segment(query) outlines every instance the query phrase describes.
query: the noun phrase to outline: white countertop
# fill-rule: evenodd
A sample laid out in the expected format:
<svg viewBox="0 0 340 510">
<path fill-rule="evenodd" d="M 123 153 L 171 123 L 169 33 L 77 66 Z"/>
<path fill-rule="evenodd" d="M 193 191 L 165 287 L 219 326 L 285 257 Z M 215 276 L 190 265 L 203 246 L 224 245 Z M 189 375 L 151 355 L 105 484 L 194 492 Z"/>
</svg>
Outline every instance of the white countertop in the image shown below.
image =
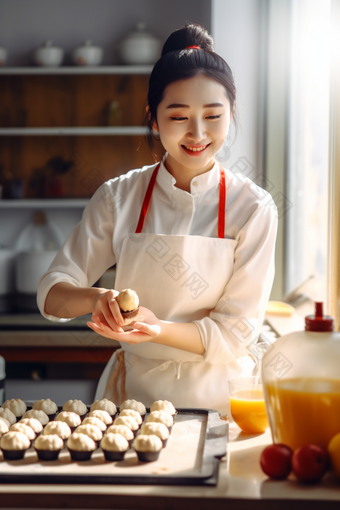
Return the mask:
<svg viewBox="0 0 340 510">
<path fill-rule="evenodd" d="M 15 494 L 16 507 L 23 506 L 29 506 L 27 495 L 36 495 L 40 497 L 49 494 L 54 494 L 60 506 L 68 501 L 70 508 L 77 505 L 75 501 L 81 504 L 82 508 L 145 508 L 184 508 L 182 502 L 188 501 L 189 508 L 194 499 L 196 508 L 207 508 L 207 500 L 211 500 L 215 508 L 225 508 L 229 510 L 235 508 L 250 508 L 271 508 L 262 506 L 266 500 L 274 500 L 272 508 L 277 508 L 286 501 L 290 499 L 289 508 L 301 508 L 302 501 L 306 502 L 304 508 L 311 508 L 315 503 L 323 501 L 322 508 L 327 508 L 327 502 L 336 502 L 340 507 L 340 481 L 330 471 L 317 485 L 304 485 L 297 481 L 293 473 L 285 481 L 277 481 L 269 480 L 260 468 L 259 459 L 263 448 L 272 442 L 269 429 L 263 434 L 254 436 L 245 435 L 233 422 L 230 426 L 230 439 L 227 456 L 223 458 L 220 464 L 219 481 L 216 487 L 190 486 L 163 486 L 81 485 L 15 485 L 1 484 L 0 489 L 0 507 L 6 506 L 5 503 L 9 501 L 4 495 Z M 101 501 L 100 506 L 90 506 L 95 501 Z M 242 506 L 237 506 L 239 500 L 243 500 Z M 155 502 L 151 506 L 145 504 L 151 501 Z M 83 500 L 73 499 L 77 495 Z M 20 501 L 20 494 L 26 496 Z M 137 496 L 139 502 L 138 507 L 135 499 Z M 165 500 L 166 504 L 157 503 Z M 145 500 L 140 507 L 141 499 Z M 226 502 L 221 506 L 222 501 Z"/>
</svg>

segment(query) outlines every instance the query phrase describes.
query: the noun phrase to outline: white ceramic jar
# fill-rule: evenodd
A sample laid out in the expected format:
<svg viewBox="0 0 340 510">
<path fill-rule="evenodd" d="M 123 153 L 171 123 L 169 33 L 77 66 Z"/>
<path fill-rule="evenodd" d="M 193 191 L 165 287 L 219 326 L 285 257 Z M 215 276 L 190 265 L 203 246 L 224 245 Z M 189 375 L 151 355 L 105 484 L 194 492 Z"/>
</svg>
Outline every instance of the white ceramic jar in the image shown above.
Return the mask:
<svg viewBox="0 0 340 510">
<path fill-rule="evenodd" d="M 58 251 L 52 250 L 42 250 L 40 251 L 25 251 L 17 254 L 16 263 L 16 288 L 18 292 L 29 294 L 36 294 L 39 280 L 43 274 L 47 271 Z"/>
<path fill-rule="evenodd" d="M 10 248 L 0 248 L 0 295 L 7 295 L 12 293 L 14 289 L 14 270 L 15 254 L 15 250 Z"/>
<path fill-rule="evenodd" d="M 85 41 L 83 45 L 78 47 L 73 50 L 72 55 L 73 62 L 77 65 L 84 66 L 96 66 L 101 64 L 103 57 L 103 48 L 98 46 L 93 46 L 91 39 Z"/>
<path fill-rule="evenodd" d="M 41 66 L 51 67 L 55 67 L 60 66 L 63 60 L 64 54 L 63 49 L 59 47 L 53 46 L 53 42 L 51 40 L 47 40 L 44 45 L 34 50 L 33 55 L 33 59 L 36 65 Z"/>
<path fill-rule="evenodd" d="M 39 280 L 42 275 L 46 272 L 56 255 L 63 242 L 62 236 L 57 227 L 52 223 L 47 221 L 46 214 L 42 211 L 37 211 L 34 216 L 34 223 L 27 225 L 20 235 L 17 242 L 16 247 L 17 253 L 15 263 L 15 269 L 16 291 L 27 294 L 36 294 Z"/>
<path fill-rule="evenodd" d="M 5 65 L 7 58 L 7 49 L 2 47 L 0 47 L 0 66 L 1 66 Z"/>
<path fill-rule="evenodd" d="M 145 23 L 138 23 L 136 27 L 136 31 L 131 33 L 125 38 L 122 41 L 119 46 L 119 55 L 121 60 L 124 64 L 137 65 L 147 65 L 154 64 L 159 59 L 161 52 L 161 41 L 150 33 L 145 31 Z"/>
</svg>

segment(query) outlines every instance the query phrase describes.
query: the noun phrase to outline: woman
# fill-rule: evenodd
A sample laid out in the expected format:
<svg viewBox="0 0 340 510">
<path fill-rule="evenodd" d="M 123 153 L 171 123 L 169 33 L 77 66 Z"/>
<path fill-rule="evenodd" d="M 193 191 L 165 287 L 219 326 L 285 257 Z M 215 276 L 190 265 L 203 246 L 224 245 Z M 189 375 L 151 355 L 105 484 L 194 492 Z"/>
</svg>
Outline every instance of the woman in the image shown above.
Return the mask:
<svg viewBox="0 0 340 510">
<path fill-rule="evenodd" d="M 150 77 L 147 112 L 150 133 L 157 132 L 166 154 L 160 163 L 135 170 L 105 183 L 98 189 L 85 209 L 82 220 L 73 231 L 39 284 L 38 305 L 44 316 L 52 320 L 64 320 L 92 312 L 92 321 L 87 324 L 100 335 L 121 342 L 121 348 L 112 357 L 104 371 L 98 386 L 96 398 L 108 397 L 118 403 L 129 397 L 139 400 L 148 406 L 156 399 L 168 399 L 178 407 L 197 407 L 214 408 L 222 412 L 228 412 L 228 379 L 241 373 L 247 354 L 247 346 L 256 340 L 262 323 L 274 276 L 274 251 L 277 223 L 276 210 L 265 205 L 253 191 L 252 182 L 225 169 L 215 160 L 216 153 L 222 148 L 235 112 L 235 87 L 231 70 L 224 60 L 214 52 L 212 38 L 199 24 L 189 24 L 170 35 Z M 142 319 L 135 323 L 133 330 L 125 331 L 116 297 L 119 290 L 132 288 L 139 296 Z M 91 287 L 114 262 L 117 266 L 116 290 Z"/>
</svg>

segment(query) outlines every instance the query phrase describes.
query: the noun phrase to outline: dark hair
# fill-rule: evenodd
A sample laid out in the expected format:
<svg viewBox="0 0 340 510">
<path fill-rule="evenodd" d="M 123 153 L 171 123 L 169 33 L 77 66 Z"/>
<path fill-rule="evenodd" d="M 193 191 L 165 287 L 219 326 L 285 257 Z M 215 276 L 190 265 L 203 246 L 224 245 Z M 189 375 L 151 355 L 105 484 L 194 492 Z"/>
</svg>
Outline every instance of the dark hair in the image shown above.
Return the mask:
<svg viewBox="0 0 340 510">
<path fill-rule="evenodd" d="M 154 142 L 152 126 L 154 121 L 157 120 L 157 109 L 160 102 L 162 101 L 166 87 L 171 83 L 180 80 L 191 78 L 201 74 L 213 79 L 221 84 L 225 89 L 233 114 L 236 114 L 235 108 L 236 90 L 233 75 L 230 68 L 223 58 L 214 52 L 214 41 L 212 37 L 204 27 L 197 23 L 188 23 L 182 28 L 177 30 L 170 35 L 163 46 L 161 57 L 155 64 L 149 79 L 149 87 L 147 99 L 149 107 L 149 112 L 145 119 L 145 123 L 148 128 L 148 142 L 152 151 L 154 148 Z M 187 49 L 187 46 L 197 45 L 201 49 Z"/>
</svg>

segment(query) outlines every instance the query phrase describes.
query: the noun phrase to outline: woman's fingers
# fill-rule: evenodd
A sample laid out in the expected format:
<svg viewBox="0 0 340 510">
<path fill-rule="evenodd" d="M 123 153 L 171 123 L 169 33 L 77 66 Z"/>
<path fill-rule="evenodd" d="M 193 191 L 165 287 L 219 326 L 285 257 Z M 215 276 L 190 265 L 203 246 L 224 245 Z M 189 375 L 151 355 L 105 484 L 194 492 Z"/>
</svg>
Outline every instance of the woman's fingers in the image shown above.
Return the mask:
<svg viewBox="0 0 340 510">
<path fill-rule="evenodd" d="M 153 338 L 157 337 L 159 334 L 161 330 L 160 326 L 156 325 L 150 325 L 146 323 L 142 322 L 138 322 L 134 323 L 134 328 L 141 332 L 149 335 Z"/>
<path fill-rule="evenodd" d="M 96 332 L 98 332 L 102 330 L 102 328 L 95 323 L 93 322 L 87 322 L 87 326 L 91 329 Z"/>
<path fill-rule="evenodd" d="M 102 312 L 97 312 L 97 314 L 93 314 L 92 317 L 92 321 L 99 326 L 99 327 L 104 326 L 110 329 L 112 329 L 110 325 Z M 117 330 L 117 324 L 115 327 L 116 327 Z"/>
<path fill-rule="evenodd" d="M 96 302 L 93 312 L 93 316 L 99 317 L 100 321 L 108 325 L 108 327 L 117 332 L 122 332 L 121 326 L 124 324 L 123 319 L 120 312 L 119 306 L 115 298 L 119 294 L 113 290 L 109 290 L 106 292 L 101 293 Z"/>
<path fill-rule="evenodd" d="M 100 315 L 102 315 L 103 319 L 104 319 L 104 323 L 114 331 L 121 333 L 123 331 L 120 325 L 117 321 L 116 317 L 118 316 L 119 318 L 116 308 L 117 306 L 118 307 L 118 311 L 120 315 L 118 304 L 116 302 L 116 307 L 114 305 L 115 300 L 112 300 L 112 308 L 110 307 L 111 300 L 110 302 L 105 304 L 101 310 Z M 114 314 L 113 315 L 112 310 L 113 309 L 114 310 Z M 122 323 L 123 325 L 123 321 L 121 319 Z"/>
<path fill-rule="evenodd" d="M 124 325 L 124 321 L 122 316 L 121 313 L 120 308 L 116 299 L 114 298 L 115 299 L 111 299 L 108 304 L 109 306 L 109 308 L 115 320 L 118 325 L 122 326 Z"/>
<path fill-rule="evenodd" d="M 132 345 L 144 342 L 151 341 L 156 335 L 154 329 L 152 332 L 152 327 L 145 325 L 148 327 L 143 328 L 143 323 L 135 323 L 141 328 L 119 333 L 113 331 L 110 327 L 103 324 L 99 325 L 93 322 L 88 322 L 87 324 L 89 328 L 96 332 L 98 334 L 107 338 L 116 340 L 127 343 Z M 148 334 L 149 329 L 152 335 Z M 143 329 L 146 331 L 141 331 Z"/>
</svg>

